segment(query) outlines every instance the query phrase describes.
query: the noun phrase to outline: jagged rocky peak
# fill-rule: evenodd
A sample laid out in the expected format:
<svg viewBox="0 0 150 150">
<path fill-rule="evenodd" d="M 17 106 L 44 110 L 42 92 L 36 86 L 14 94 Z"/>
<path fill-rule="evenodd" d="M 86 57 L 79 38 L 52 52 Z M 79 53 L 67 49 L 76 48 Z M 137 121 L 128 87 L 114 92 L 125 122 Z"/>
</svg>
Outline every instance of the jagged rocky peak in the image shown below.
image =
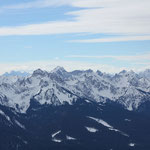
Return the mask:
<svg viewBox="0 0 150 150">
<path fill-rule="evenodd" d="M 66 80 L 64 79 L 70 76 L 70 73 L 66 71 L 63 67 L 58 66 L 50 72 L 50 76 L 52 76 L 54 78 L 62 78 L 62 80 Z M 62 82 L 62 81 L 61 80 L 61 82 Z"/>
<path fill-rule="evenodd" d="M 128 74 L 132 75 L 136 75 L 136 74 L 133 70 L 129 70 L 131 71 L 128 71 Z"/>
<path fill-rule="evenodd" d="M 150 69 L 146 69 L 144 72 L 144 73 L 148 73 L 150 76 Z"/>
<path fill-rule="evenodd" d="M 119 72 L 119 75 L 122 75 L 127 73 L 127 71 L 125 70 L 121 70 L 123 71 Z"/>
<path fill-rule="evenodd" d="M 137 77 L 139 75 L 137 74 L 132 70 L 128 71 L 124 70 L 115 75 L 118 76 L 123 76 L 133 78 L 133 77 Z"/>
<path fill-rule="evenodd" d="M 103 76 L 103 73 L 101 71 L 97 70 L 96 72 L 99 76 Z"/>
<path fill-rule="evenodd" d="M 150 69 L 146 69 L 146 70 L 139 73 L 140 77 L 144 77 L 149 79 L 150 77 Z"/>
<path fill-rule="evenodd" d="M 93 73 L 93 70 L 89 69 L 84 72 L 88 73 Z"/>
<path fill-rule="evenodd" d="M 75 70 L 69 73 L 76 76 L 78 76 L 82 74 L 89 73 L 93 73 L 93 70 L 90 69 L 86 70 Z"/>
<path fill-rule="evenodd" d="M 34 71 L 32 75 L 33 76 L 45 76 L 49 73 L 46 71 L 44 71 L 40 69 L 38 69 Z"/>
<path fill-rule="evenodd" d="M 69 72 L 73 75 L 79 75 L 83 73 L 85 71 L 79 70 L 75 70 L 71 72 Z"/>
<path fill-rule="evenodd" d="M 51 73 L 60 72 L 68 72 L 62 67 L 58 66 L 52 70 Z"/>
</svg>

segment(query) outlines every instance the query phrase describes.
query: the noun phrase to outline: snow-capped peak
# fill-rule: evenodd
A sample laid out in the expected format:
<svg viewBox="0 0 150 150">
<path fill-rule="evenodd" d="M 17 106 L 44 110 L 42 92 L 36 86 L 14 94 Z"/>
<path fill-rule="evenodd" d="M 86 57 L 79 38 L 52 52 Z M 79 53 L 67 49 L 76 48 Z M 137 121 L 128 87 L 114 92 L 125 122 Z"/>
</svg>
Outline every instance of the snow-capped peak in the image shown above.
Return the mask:
<svg viewBox="0 0 150 150">
<path fill-rule="evenodd" d="M 40 70 L 42 69 L 38 69 L 34 71 L 32 75 L 33 76 L 44 76 L 49 73 L 46 71 Z"/>
<path fill-rule="evenodd" d="M 66 72 L 66 70 L 62 67 L 58 66 L 52 70 L 51 73 L 58 72 Z"/>
<path fill-rule="evenodd" d="M 150 99 L 150 80 L 131 71 L 123 71 L 117 74 L 113 75 L 106 74 L 99 71 L 95 72 L 91 70 L 82 71 L 78 70 L 70 72 L 67 72 L 63 67 L 56 67 L 53 71 L 49 72 L 41 70 L 42 69 L 35 70 L 31 76 L 23 78 L 24 77 L 6 77 L 0 76 L 0 104 L 15 108 L 17 111 L 24 112 L 29 108 L 30 104 L 30 100 L 34 98 L 36 100 L 42 105 L 43 104 L 57 105 L 61 105 L 65 103 L 71 104 L 79 98 L 83 97 L 92 100 L 96 102 L 101 102 L 105 103 L 108 99 L 114 101 L 116 101 L 122 105 L 129 110 L 137 109 L 140 105 L 142 103 Z"/>
</svg>

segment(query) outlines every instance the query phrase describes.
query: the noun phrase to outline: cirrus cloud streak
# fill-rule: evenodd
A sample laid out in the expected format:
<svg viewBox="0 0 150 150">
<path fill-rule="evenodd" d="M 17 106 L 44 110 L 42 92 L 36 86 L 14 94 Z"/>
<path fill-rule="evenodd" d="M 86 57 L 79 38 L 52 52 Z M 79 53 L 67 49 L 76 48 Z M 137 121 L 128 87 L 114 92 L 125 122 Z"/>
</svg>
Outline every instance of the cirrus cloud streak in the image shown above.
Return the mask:
<svg viewBox="0 0 150 150">
<path fill-rule="evenodd" d="M 67 5 L 72 7 L 83 8 L 83 10 L 73 11 L 63 14 L 69 16 L 74 17 L 73 21 L 69 21 L 65 20 L 61 21 L 49 21 L 44 23 L 36 24 L 31 24 L 23 26 L 19 26 L 11 27 L 7 26 L 3 27 L 0 27 L 0 36 L 23 35 L 40 35 L 63 34 L 81 33 L 100 34 L 112 34 L 121 35 L 121 38 L 94 39 L 86 40 L 76 40 L 76 42 L 108 42 L 127 41 L 146 40 L 150 40 L 150 10 L 149 12 L 150 4 L 150 0 L 145 0 L 141 1 L 141 0 L 99 0 L 57 0 L 54 2 L 50 0 L 36 1 L 3 7 L 4 10 L 11 9 L 19 9 L 53 7 L 59 7 L 63 5 Z"/>
<path fill-rule="evenodd" d="M 140 63 L 141 62 L 145 61 L 149 61 L 150 64 L 150 53 L 144 53 L 146 54 L 142 54 L 138 55 L 140 54 L 136 55 L 123 55 L 119 56 L 118 54 L 118 56 L 112 55 L 107 55 L 95 56 L 81 55 L 73 55 L 65 56 L 68 58 L 93 58 L 98 59 L 105 58 L 109 58 L 121 61 L 129 61 L 134 62 L 132 61 Z"/>
</svg>

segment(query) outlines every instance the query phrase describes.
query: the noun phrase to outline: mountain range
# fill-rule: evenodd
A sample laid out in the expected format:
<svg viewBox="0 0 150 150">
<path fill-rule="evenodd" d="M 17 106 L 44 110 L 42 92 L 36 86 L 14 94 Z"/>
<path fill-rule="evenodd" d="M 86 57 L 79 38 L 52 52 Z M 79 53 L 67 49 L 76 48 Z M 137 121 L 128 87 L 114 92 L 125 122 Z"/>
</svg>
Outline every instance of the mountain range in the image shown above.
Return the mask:
<svg viewBox="0 0 150 150">
<path fill-rule="evenodd" d="M 136 73 L 132 71 L 122 71 L 113 75 L 101 72 L 102 71 L 82 70 L 76 70 L 68 73 L 63 67 L 58 67 L 49 72 L 38 69 L 31 74 L 25 76 L 7 75 L 0 76 L 0 133 L 0 149 L 5 150 L 39 150 L 43 149 L 46 150 L 50 149 L 57 150 L 73 150 L 77 149 L 82 150 L 121 150 L 133 149 L 140 150 L 150 150 L 150 143 L 149 145 L 150 134 L 150 70 L 145 70 L 144 72 Z"/>
</svg>

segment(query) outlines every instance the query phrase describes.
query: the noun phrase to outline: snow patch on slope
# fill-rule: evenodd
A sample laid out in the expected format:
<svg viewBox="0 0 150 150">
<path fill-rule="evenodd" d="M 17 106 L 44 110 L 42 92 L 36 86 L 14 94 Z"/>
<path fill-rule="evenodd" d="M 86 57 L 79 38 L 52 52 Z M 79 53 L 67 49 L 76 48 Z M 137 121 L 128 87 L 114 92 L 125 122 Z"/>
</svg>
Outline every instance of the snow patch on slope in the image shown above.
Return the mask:
<svg viewBox="0 0 150 150">
<path fill-rule="evenodd" d="M 130 147 L 134 147 L 135 145 L 135 143 L 130 143 L 129 145 Z"/>
<path fill-rule="evenodd" d="M 69 140 L 75 140 L 77 139 L 70 136 L 66 135 L 66 139 Z"/>
<path fill-rule="evenodd" d="M 60 143 L 61 142 L 63 141 L 61 140 L 56 138 L 56 137 L 60 132 L 61 134 L 61 130 L 60 130 L 56 132 L 51 135 L 52 137 L 52 141 Z"/>
<path fill-rule="evenodd" d="M 26 129 L 24 125 L 22 125 L 19 121 L 15 120 L 14 119 L 15 122 L 20 128 L 25 129 Z"/>
<path fill-rule="evenodd" d="M 117 129 L 116 129 L 105 121 L 101 119 L 96 118 L 88 116 L 88 118 L 92 119 L 93 120 L 94 120 L 100 124 L 101 124 L 106 127 L 110 130 L 113 131 L 118 132 L 123 135 L 129 137 L 129 135 Z"/>
<path fill-rule="evenodd" d="M 56 132 L 51 135 L 52 137 L 53 138 L 61 132 L 61 130 L 60 130 Z"/>
<path fill-rule="evenodd" d="M 5 114 L 2 110 L 0 110 L 0 114 L 6 118 L 10 123 L 11 121 L 10 117 Z"/>
<path fill-rule="evenodd" d="M 91 127 L 85 127 L 88 131 L 94 133 L 98 131 L 98 129 Z"/>
</svg>

